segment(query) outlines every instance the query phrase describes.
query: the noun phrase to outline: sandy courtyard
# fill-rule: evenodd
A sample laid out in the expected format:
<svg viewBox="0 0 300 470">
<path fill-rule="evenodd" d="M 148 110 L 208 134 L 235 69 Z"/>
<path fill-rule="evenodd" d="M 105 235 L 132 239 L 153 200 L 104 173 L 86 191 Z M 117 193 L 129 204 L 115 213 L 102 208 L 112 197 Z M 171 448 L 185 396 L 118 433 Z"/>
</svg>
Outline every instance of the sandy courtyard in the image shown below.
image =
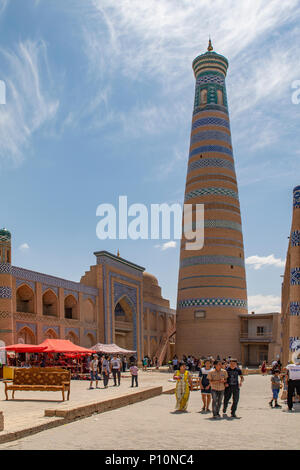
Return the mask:
<svg viewBox="0 0 300 470">
<path fill-rule="evenodd" d="M 270 376 L 247 376 L 241 391 L 241 397 L 237 413 L 240 419 L 225 418 L 214 422 L 209 415 L 200 413 L 201 405 L 200 391 L 192 391 L 187 414 L 174 414 L 175 399 L 173 395 L 163 395 L 119 409 L 96 415 L 16 441 L 0 445 L 0 449 L 136 449 L 275 449 L 300 449 L 300 443 L 299 427 L 300 421 L 300 413 L 296 412 L 291 414 L 284 411 L 287 407 L 281 402 L 283 409 L 271 409 L 268 404 L 270 397 Z"/>
</svg>

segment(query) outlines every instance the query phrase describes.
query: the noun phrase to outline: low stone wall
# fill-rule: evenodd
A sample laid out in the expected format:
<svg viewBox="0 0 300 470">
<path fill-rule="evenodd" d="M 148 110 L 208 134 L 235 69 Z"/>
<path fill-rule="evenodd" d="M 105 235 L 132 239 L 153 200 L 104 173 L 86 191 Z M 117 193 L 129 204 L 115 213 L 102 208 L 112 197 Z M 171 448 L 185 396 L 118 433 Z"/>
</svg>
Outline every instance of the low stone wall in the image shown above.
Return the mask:
<svg viewBox="0 0 300 470">
<path fill-rule="evenodd" d="M 95 413 L 101 413 L 125 406 L 160 395 L 162 392 L 162 385 L 157 387 L 153 387 L 129 394 L 113 398 L 109 398 L 100 402 L 95 402 L 73 407 L 67 406 L 60 407 L 59 409 L 46 409 L 44 415 L 48 417 L 58 417 L 63 418 L 66 420 L 73 420 L 78 418 L 90 416 Z"/>
<path fill-rule="evenodd" d="M 255 374 L 262 375 L 261 370 L 262 369 L 251 369 L 245 368 L 247 369 L 242 369 L 243 374 L 246 375 L 253 375 Z M 265 373 L 269 374 L 271 370 L 271 368 L 267 368 L 267 372 Z"/>
<path fill-rule="evenodd" d="M 70 422 L 90 416 L 95 413 L 101 413 L 139 402 L 162 394 L 163 390 L 163 386 L 155 386 L 157 387 L 152 387 L 128 394 L 112 398 L 109 398 L 100 402 L 90 402 L 79 406 L 73 405 L 73 407 L 68 404 L 63 405 L 58 409 L 54 409 L 44 410 L 44 416 L 49 418 L 46 423 L 25 428 L 20 431 L 3 433 L 0 437 L 0 443 L 10 442 L 49 429 L 63 425 Z M 0 425 L 1 423 L 1 413 L 0 411 Z"/>
</svg>

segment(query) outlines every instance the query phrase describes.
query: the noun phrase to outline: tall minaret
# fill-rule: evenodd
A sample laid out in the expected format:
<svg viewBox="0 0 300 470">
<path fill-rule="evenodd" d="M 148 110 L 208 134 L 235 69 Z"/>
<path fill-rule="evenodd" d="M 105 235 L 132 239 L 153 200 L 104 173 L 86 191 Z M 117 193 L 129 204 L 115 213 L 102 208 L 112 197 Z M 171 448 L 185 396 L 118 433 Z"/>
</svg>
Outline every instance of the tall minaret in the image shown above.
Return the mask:
<svg viewBox="0 0 300 470">
<path fill-rule="evenodd" d="M 293 191 L 293 209 L 292 222 L 285 268 L 285 272 L 282 287 L 282 359 L 284 364 L 293 359 L 293 354 L 297 351 L 300 355 L 300 186 L 296 186 Z"/>
<path fill-rule="evenodd" d="M 242 228 L 238 192 L 231 141 L 230 127 L 225 82 L 228 62 L 225 57 L 214 52 L 210 39 L 207 52 L 192 61 L 196 83 L 195 96 L 184 204 L 204 204 L 204 247 L 197 251 L 186 249 L 186 240 L 183 235 L 181 245 L 178 290 L 176 334 L 176 355 L 188 354 L 221 356 L 230 355 L 241 359 L 240 346 L 240 325 L 239 314 L 247 314 L 247 298 Z"/>
<path fill-rule="evenodd" d="M 13 344 L 13 322 L 12 317 L 13 313 L 12 302 L 12 290 L 11 257 L 11 235 L 9 231 L 5 229 L 0 229 L 0 341 L 2 341 L 6 344 Z"/>
</svg>

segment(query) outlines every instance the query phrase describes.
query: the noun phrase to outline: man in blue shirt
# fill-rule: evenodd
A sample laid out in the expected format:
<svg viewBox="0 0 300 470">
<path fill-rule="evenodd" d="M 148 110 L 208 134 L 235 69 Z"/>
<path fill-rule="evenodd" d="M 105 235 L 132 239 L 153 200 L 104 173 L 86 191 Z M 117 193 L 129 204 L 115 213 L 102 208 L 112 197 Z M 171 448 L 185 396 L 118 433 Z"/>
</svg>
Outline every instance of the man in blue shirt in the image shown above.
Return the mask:
<svg viewBox="0 0 300 470">
<path fill-rule="evenodd" d="M 233 398 L 233 403 L 231 409 L 231 417 L 236 418 L 236 411 L 239 399 L 240 392 L 240 388 L 244 379 L 241 369 L 238 366 L 236 359 L 230 359 L 230 363 L 226 370 L 228 374 L 227 382 L 225 385 L 224 399 L 223 410 L 223 414 L 226 414 L 227 406 L 232 395 Z M 240 381 L 238 380 L 240 376 Z"/>
</svg>

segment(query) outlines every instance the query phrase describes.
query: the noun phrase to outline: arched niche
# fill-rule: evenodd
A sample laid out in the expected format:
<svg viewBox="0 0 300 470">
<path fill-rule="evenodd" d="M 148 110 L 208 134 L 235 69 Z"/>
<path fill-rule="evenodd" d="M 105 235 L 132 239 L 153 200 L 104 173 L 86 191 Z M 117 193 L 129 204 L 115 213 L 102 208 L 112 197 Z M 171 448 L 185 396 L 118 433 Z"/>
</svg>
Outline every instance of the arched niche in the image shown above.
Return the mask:
<svg viewBox="0 0 300 470">
<path fill-rule="evenodd" d="M 77 345 L 79 345 L 79 339 L 77 335 L 72 331 L 69 331 L 66 336 L 65 339 L 66 339 Z"/>
<path fill-rule="evenodd" d="M 84 321 L 88 323 L 94 323 L 96 320 L 95 310 L 95 306 L 91 299 L 88 298 L 83 301 L 83 311 Z"/>
<path fill-rule="evenodd" d="M 28 344 L 36 344 L 36 338 L 34 333 L 30 328 L 25 326 L 18 331 L 17 336 L 17 343 Z"/>
<path fill-rule="evenodd" d="M 134 318 L 135 312 L 133 304 L 127 296 L 123 296 L 116 302 L 114 310 L 115 328 L 115 343 L 122 348 L 130 350 L 134 350 Z"/>
<path fill-rule="evenodd" d="M 44 333 L 44 339 L 58 339 L 58 335 L 57 335 L 56 331 L 51 328 L 47 329 Z"/>
<path fill-rule="evenodd" d="M 70 294 L 66 296 L 64 302 L 64 315 L 66 319 L 78 319 L 78 303 L 74 296 L 71 294 Z"/>
<path fill-rule="evenodd" d="M 42 299 L 43 309 L 43 315 L 52 316 L 58 316 L 58 299 L 55 293 L 50 289 L 49 289 L 44 292 Z"/>
<path fill-rule="evenodd" d="M 32 289 L 26 284 L 24 284 L 19 287 L 18 288 L 16 292 L 16 306 L 17 312 L 31 313 L 35 313 L 34 305 L 35 295 Z"/>
</svg>

